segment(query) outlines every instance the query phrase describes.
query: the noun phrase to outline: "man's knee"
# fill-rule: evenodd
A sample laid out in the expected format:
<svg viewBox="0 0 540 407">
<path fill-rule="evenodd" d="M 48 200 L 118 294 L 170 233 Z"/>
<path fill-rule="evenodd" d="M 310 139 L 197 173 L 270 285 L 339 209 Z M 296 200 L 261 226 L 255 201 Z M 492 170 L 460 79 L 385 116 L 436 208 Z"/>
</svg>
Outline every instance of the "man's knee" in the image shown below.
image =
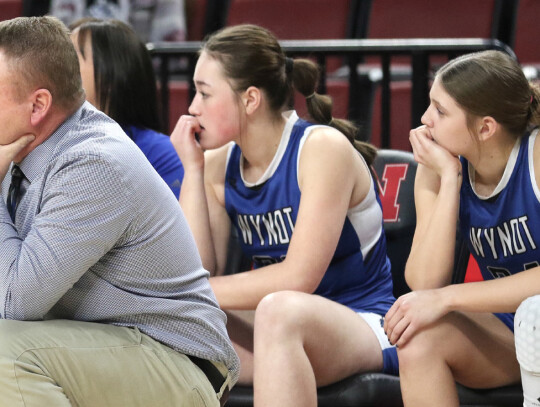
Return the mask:
<svg viewBox="0 0 540 407">
<path fill-rule="evenodd" d="M 30 321 L 21 321 L 0 319 L 0 357 L 6 358 L 15 359 L 26 350 L 34 347 L 32 338 L 39 337 L 40 333 L 39 327 L 37 326 L 38 322 Z"/>
</svg>

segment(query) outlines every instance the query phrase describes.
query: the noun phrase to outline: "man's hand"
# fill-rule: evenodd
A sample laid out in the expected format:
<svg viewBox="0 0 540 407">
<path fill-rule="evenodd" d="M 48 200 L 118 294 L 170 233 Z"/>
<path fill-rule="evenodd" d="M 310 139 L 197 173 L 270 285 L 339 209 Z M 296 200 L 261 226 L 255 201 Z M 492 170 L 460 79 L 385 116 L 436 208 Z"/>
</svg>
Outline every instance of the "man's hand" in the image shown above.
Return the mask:
<svg viewBox="0 0 540 407">
<path fill-rule="evenodd" d="M 35 135 L 28 134 L 23 136 L 22 136 L 13 142 L 9 144 L 4 145 L 0 145 L 0 182 L 4 179 L 11 163 L 20 152 L 30 143 L 35 139 Z"/>
</svg>

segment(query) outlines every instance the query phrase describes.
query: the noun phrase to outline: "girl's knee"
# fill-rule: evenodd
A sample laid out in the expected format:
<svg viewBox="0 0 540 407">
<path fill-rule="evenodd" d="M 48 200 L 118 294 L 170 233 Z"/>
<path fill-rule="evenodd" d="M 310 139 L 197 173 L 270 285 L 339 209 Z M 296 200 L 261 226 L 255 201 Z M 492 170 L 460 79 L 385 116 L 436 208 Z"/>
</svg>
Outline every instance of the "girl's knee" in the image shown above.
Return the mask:
<svg viewBox="0 0 540 407">
<path fill-rule="evenodd" d="M 414 366 L 425 361 L 432 361 L 439 358 L 444 358 L 444 346 L 445 342 L 444 337 L 446 328 L 444 323 L 436 323 L 418 332 L 404 345 L 398 348 L 397 351 L 399 360 L 400 368 L 407 368 L 408 364 Z"/>
<path fill-rule="evenodd" d="M 266 295 L 260 302 L 257 307 L 255 315 L 255 332 L 264 332 L 269 335 L 289 335 L 301 326 L 302 313 L 305 312 L 302 299 L 305 294 L 292 291 L 283 291 Z"/>
</svg>

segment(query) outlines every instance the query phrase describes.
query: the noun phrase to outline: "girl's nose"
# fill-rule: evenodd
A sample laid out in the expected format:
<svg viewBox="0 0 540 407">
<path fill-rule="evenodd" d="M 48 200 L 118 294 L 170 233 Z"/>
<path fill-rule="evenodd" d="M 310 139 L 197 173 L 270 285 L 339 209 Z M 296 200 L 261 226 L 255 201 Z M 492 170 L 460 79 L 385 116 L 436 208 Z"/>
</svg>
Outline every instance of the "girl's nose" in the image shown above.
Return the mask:
<svg viewBox="0 0 540 407">
<path fill-rule="evenodd" d="M 197 102 L 198 97 L 196 94 L 190 105 L 188 108 L 188 111 L 190 115 L 196 116 L 199 114 L 198 101 Z"/>
<path fill-rule="evenodd" d="M 424 113 L 421 118 L 421 123 L 429 127 L 433 126 L 432 125 L 432 121 L 430 120 L 429 111 L 429 106 L 428 108 Z"/>
</svg>

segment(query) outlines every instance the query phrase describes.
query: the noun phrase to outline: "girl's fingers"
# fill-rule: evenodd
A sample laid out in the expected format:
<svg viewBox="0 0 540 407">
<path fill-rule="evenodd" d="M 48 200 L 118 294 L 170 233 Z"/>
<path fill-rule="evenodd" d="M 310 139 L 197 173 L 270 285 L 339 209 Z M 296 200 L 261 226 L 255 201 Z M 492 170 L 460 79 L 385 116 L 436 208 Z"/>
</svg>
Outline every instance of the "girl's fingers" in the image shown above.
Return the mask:
<svg viewBox="0 0 540 407">
<path fill-rule="evenodd" d="M 402 342 L 403 335 L 410 325 L 410 321 L 406 318 L 401 318 L 394 327 L 390 335 L 388 335 L 388 338 L 391 344 L 396 344 L 400 342 Z"/>
</svg>

